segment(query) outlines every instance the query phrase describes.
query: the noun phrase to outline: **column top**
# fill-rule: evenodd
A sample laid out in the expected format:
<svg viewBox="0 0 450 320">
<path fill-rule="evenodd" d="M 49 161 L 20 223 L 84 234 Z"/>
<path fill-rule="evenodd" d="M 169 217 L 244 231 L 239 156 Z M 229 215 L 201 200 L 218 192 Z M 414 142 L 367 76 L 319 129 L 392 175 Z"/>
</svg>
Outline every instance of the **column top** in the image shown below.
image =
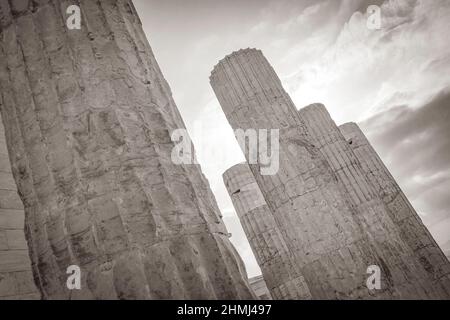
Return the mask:
<svg viewBox="0 0 450 320">
<path fill-rule="evenodd" d="M 240 56 L 250 53 L 257 53 L 262 54 L 262 52 L 260 49 L 252 48 L 247 48 L 245 49 L 240 49 L 231 53 L 227 55 L 222 59 L 214 66 L 212 71 L 211 72 L 210 79 L 211 81 L 212 77 L 217 70 L 220 65 L 224 63 L 227 59 L 229 59 Z"/>
</svg>

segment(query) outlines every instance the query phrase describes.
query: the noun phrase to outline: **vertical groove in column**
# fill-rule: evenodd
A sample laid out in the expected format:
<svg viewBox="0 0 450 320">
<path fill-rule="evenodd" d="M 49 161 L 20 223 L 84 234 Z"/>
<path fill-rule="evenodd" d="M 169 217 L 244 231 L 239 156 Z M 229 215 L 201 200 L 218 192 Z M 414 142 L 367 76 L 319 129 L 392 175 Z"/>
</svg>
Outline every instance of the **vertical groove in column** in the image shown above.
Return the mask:
<svg viewBox="0 0 450 320">
<path fill-rule="evenodd" d="M 409 246 L 434 282 L 436 287 L 442 287 L 447 292 L 447 299 L 450 295 L 450 263 L 426 227 L 377 153 L 359 127 L 354 123 L 347 123 L 339 127 L 349 146 L 353 151 L 361 164 L 362 169 L 368 181 L 373 185 L 378 196 L 382 199 L 393 222 L 399 227 L 401 237 Z"/>
<path fill-rule="evenodd" d="M 25 228 L 27 234 L 34 234 L 34 238 L 28 240 L 32 253 L 33 270 L 54 270 L 43 276 L 35 276 L 37 284 L 48 284 L 61 283 L 61 274 L 56 265 L 55 251 L 51 246 L 49 240 L 47 222 L 49 207 L 45 208 L 42 203 L 46 197 L 49 184 L 49 170 L 44 158 L 46 153 L 42 145 L 36 142 L 42 140 L 40 129 L 37 124 L 36 116 L 26 111 L 35 109 L 34 99 L 30 97 L 29 88 L 23 57 L 23 50 L 16 35 L 17 26 L 9 12 L 6 2 L 1 3 L 3 13 L 11 19 L 9 27 L 1 32 L 2 38 L 3 55 L 1 60 L 5 62 L 5 71 L 2 75 L 2 92 L 12 92 L 12 99 L 5 104 L 4 113 L 4 118 L 11 118 L 6 127 L 7 132 L 16 130 L 16 136 L 9 136 L 10 139 L 16 139 L 10 144 L 10 150 L 15 150 L 23 143 L 23 152 L 20 156 L 15 154 L 11 155 L 13 173 L 17 181 L 20 196 L 23 200 L 26 214 L 25 223 L 31 222 Z M 49 293 L 40 287 L 43 298 L 51 294 L 60 297 L 64 297 L 61 291 L 56 289 Z M 34 216 L 29 216 L 27 212 L 36 212 Z M 15 7 L 15 12 L 20 13 L 19 9 L 24 9 Z M 18 17 L 24 20 L 24 15 Z"/>
<path fill-rule="evenodd" d="M 32 96 L 35 97 L 35 103 L 43 140 L 48 149 L 46 157 L 54 184 L 51 191 L 54 196 L 50 203 L 57 213 L 48 218 L 49 239 L 52 247 L 55 252 L 61 273 L 61 286 L 65 286 L 67 266 L 72 264 L 83 265 L 92 260 L 92 254 L 82 257 L 75 255 L 76 247 L 72 238 L 69 234 L 70 223 L 66 222 L 74 215 L 87 215 L 87 201 L 81 183 L 80 171 L 74 159 L 74 155 L 68 138 L 67 127 L 63 121 L 65 105 L 60 101 L 72 87 L 72 79 L 65 74 L 65 69 L 71 66 L 71 61 L 65 61 L 65 54 L 59 29 L 63 27 L 55 21 L 56 14 L 50 4 L 43 1 L 40 8 L 32 15 L 24 15 L 22 30 L 18 33 L 23 53 Z M 58 78 L 66 76 L 64 83 Z M 83 288 L 87 288 L 84 277 Z M 40 96 L 41 92 L 46 92 L 45 96 Z M 69 293 L 70 295 L 79 293 L 75 291 Z M 46 123 L 50 117 L 51 124 Z M 83 294 L 90 295 L 88 290 Z"/>
</svg>

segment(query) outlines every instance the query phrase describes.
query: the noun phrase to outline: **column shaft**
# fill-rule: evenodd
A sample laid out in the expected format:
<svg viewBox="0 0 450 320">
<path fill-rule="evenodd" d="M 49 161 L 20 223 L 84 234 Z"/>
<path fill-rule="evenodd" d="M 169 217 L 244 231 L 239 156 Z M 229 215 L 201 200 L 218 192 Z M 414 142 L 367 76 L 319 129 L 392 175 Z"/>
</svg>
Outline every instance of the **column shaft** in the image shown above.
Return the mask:
<svg viewBox="0 0 450 320">
<path fill-rule="evenodd" d="M 225 172 L 223 176 L 225 185 L 227 189 L 254 254 L 261 269 L 268 288 L 273 298 L 279 300 L 299 300 L 310 299 L 311 295 L 304 279 L 300 271 L 293 255 L 290 251 L 274 218 L 272 213 L 265 200 L 259 188 L 249 167 L 245 162 L 232 167 Z"/>
<path fill-rule="evenodd" d="M 285 241 L 294 255 L 309 288 L 313 298 L 334 299 L 347 299 L 391 296 L 391 288 L 385 286 L 382 290 L 371 291 L 365 286 L 367 277 L 367 267 L 379 261 L 378 254 L 365 235 L 354 217 L 354 212 L 350 206 L 328 164 L 318 150 L 309 142 L 307 130 L 299 118 L 296 108 L 283 88 L 275 72 L 259 50 L 249 49 L 235 52 L 219 62 L 211 74 L 211 84 L 226 116 L 234 129 L 279 129 L 279 171 L 273 175 L 262 175 L 259 164 L 250 164 L 252 172 L 277 223 L 284 234 Z"/>
<path fill-rule="evenodd" d="M 27 237 L 37 286 L 45 299 L 93 298 L 100 299 L 229 299 L 252 298 L 243 264 L 229 240 L 211 191 L 197 165 L 175 165 L 170 158 L 174 144 L 170 138 L 171 131 L 184 127 L 167 85 L 148 44 L 133 5 L 130 0 L 81 0 L 76 2 L 81 8 L 82 30 L 67 30 L 66 25 L 66 9 L 74 2 L 65 0 L 23 1 L 0 0 L 0 85 L 3 103 L 2 111 L 13 172 L 25 208 Z M 66 268 L 70 265 L 80 265 L 82 274 L 82 290 L 69 291 L 66 286 Z"/>
<path fill-rule="evenodd" d="M 325 107 L 321 104 L 314 104 L 299 110 L 300 117 L 310 131 L 313 143 L 317 146 L 330 165 L 338 180 L 342 182 L 356 212 L 356 216 L 365 232 L 369 235 L 371 242 L 376 245 L 380 258 L 380 265 L 383 275 L 383 281 L 391 282 L 396 295 L 402 298 L 440 298 L 445 297 L 445 292 L 434 286 L 430 278 L 409 247 L 401 238 L 399 228 L 391 219 L 383 202 L 367 179 L 357 158 L 329 114 Z"/>
<path fill-rule="evenodd" d="M 24 212 L 23 205 L 17 192 L 17 188 L 12 174 L 8 154 L 4 132 L 2 118 L 0 115 L 0 299 L 39 299 L 40 296 L 34 283 L 30 260 L 24 230 Z M 0 98 L 0 110 L 2 107 L 2 103 Z"/>
<path fill-rule="evenodd" d="M 399 186 L 375 150 L 359 127 L 354 123 L 347 123 L 338 127 L 361 164 L 362 169 L 366 177 L 374 187 L 377 194 L 383 201 L 392 220 L 399 227 L 401 238 L 408 244 L 427 272 L 434 282 L 436 288 L 441 287 L 447 292 L 447 299 L 450 294 L 450 263 L 444 254 Z"/>
</svg>

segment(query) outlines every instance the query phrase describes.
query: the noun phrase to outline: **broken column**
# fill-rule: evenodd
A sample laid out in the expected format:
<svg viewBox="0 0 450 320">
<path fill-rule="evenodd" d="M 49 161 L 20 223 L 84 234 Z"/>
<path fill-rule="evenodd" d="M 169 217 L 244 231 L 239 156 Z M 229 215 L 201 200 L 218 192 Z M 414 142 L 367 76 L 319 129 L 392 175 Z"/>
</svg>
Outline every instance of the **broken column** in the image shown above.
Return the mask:
<svg viewBox="0 0 450 320">
<path fill-rule="evenodd" d="M 367 269 L 370 265 L 380 264 L 380 256 L 354 217 L 354 213 L 349 200 L 341 191 L 343 187 L 336 179 L 329 166 L 316 146 L 312 145 L 305 126 L 301 121 L 294 105 L 273 69 L 259 50 L 248 49 L 235 52 L 221 60 L 211 73 L 211 84 L 229 122 L 234 129 L 252 130 L 265 129 L 279 129 L 279 171 L 272 175 L 261 175 L 260 163 L 250 163 L 250 168 L 279 227 L 284 232 L 285 242 L 294 256 L 313 298 L 332 299 L 343 299 L 381 297 L 393 297 L 394 288 L 387 281 L 383 281 L 381 290 L 370 290 L 366 287 Z M 248 153 L 245 154 L 249 163 Z"/>
<path fill-rule="evenodd" d="M 298 300 L 311 299 L 311 295 L 292 253 L 285 242 L 282 232 L 276 223 L 272 213 L 265 200 L 247 163 L 242 163 L 234 166 L 227 170 L 223 175 L 224 182 L 231 198 L 242 226 L 258 263 L 261 269 L 264 279 L 273 298 L 277 300 Z"/>
<path fill-rule="evenodd" d="M 23 205 L 19 197 L 11 170 L 5 138 L 2 120 L 0 115 L 0 299 L 39 299 L 39 294 L 34 284 L 27 244 L 25 239 L 24 226 L 24 214 Z M 0 100 L 0 110 L 2 107 L 1 98 Z"/>
<path fill-rule="evenodd" d="M 2 113 L 14 177 L 25 209 L 26 232 L 36 284 L 44 299 L 240 299 L 253 298 L 242 262 L 231 244 L 209 187 L 198 165 L 177 165 L 170 159 L 174 144 L 170 138 L 171 131 L 184 127 L 167 85 L 148 44 L 131 0 L 78 0 L 82 14 L 81 29 L 68 30 L 65 24 L 66 12 L 72 1 L 0 1 L 0 87 L 2 94 Z M 68 290 L 66 269 L 73 264 L 81 268 L 81 290 Z"/>
<path fill-rule="evenodd" d="M 353 123 L 347 123 L 338 127 L 345 138 L 348 145 L 353 151 L 361 164 L 362 169 L 366 177 L 374 187 L 375 191 L 385 204 L 388 210 L 387 211 L 391 218 L 399 228 L 401 237 L 410 247 L 433 281 L 436 288 L 442 287 L 447 293 L 447 299 L 450 295 L 450 264 L 444 254 L 427 229 L 401 189 L 379 156 L 357 124 Z"/>
<path fill-rule="evenodd" d="M 357 158 L 323 104 L 313 104 L 299 110 L 300 118 L 306 125 L 311 135 L 312 141 L 330 165 L 334 173 L 343 186 L 356 212 L 356 216 L 370 240 L 377 248 L 382 262 L 381 267 L 385 276 L 384 281 L 392 282 L 392 286 L 405 298 L 441 298 L 446 295 L 435 287 L 422 266 L 409 247 L 400 236 L 400 231 L 389 215 L 383 202 L 372 185 L 367 179 Z"/>
</svg>

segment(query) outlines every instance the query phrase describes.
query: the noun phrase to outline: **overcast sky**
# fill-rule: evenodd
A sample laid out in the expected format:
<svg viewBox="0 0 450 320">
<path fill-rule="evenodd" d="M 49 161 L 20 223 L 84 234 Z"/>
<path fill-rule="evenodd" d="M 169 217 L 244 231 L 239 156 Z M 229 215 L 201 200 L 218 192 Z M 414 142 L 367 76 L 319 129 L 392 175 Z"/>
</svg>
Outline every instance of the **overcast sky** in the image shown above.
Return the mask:
<svg viewBox="0 0 450 320">
<path fill-rule="evenodd" d="M 261 49 L 277 72 L 298 108 L 317 102 L 324 103 L 337 123 L 358 122 L 393 174 L 436 239 L 445 249 L 450 250 L 450 47 L 448 35 L 450 28 L 450 1 L 443 0 L 244 0 L 133 0 L 140 15 L 148 38 L 164 74 L 171 86 L 175 99 L 198 151 L 202 168 L 212 187 L 235 245 L 245 261 L 249 275 L 253 276 L 260 273 L 220 176 L 227 169 L 244 159 L 225 117 L 209 84 L 209 74 L 216 63 L 226 55 L 241 48 L 253 47 Z M 382 30 L 368 30 L 366 8 L 373 4 L 381 6 Z"/>
</svg>

